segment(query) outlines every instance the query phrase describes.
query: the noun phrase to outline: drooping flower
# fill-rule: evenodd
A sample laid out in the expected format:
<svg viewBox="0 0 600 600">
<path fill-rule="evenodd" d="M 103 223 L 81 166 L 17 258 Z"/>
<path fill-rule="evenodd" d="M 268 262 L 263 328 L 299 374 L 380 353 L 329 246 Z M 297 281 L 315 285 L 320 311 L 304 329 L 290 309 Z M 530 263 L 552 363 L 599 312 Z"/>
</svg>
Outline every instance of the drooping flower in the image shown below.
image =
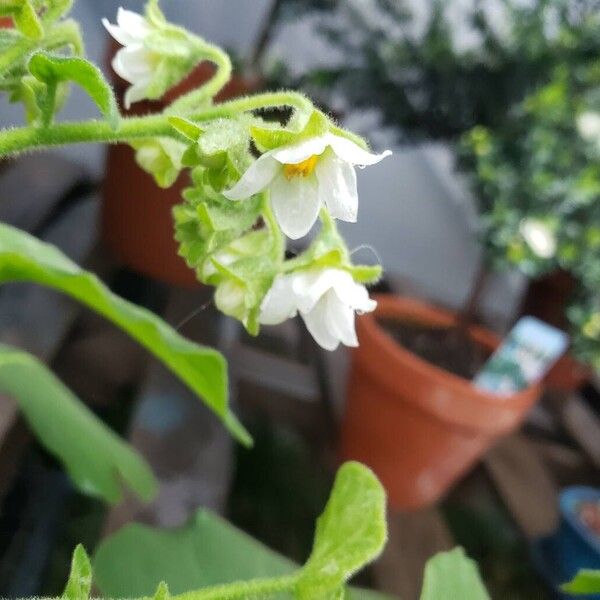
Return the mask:
<svg viewBox="0 0 600 600">
<path fill-rule="evenodd" d="M 355 312 L 364 313 L 373 311 L 377 305 L 376 301 L 370 299 L 367 289 L 362 285 L 355 282 L 350 273 L 341 269 L 328 268 L 306 270 L 278 276 L 261 304 L 260 323 L 267 325 L 278 324 L 300 313 L 309 331 L 320 346 L 327 350 L 335 350 L 340 342 L 348 346 L 354 347 L 358 345 L 355 329 Z"/>
<path fill-rule="evenodd" d="M 124 99 L 125 106 L 128 110 L 132 103 L 148 98 L 147 91 L 161 56 L 146 47 L 144 41 L 152 32 L 153 28 L 146 18 L 139 14 L 119 7 L 117 15 L 117 24 L 111 24 L 105 17 L 101 22 L 115 40 L 123 46 L 115 55 L 111 63 L 114 70 L 117 74 L 132 85 L 127 89 Z"/>
<path fill-rule="evenodd" d="M 520 225 L 520 232 L 526 242 L 534 253 L 541 258 L 548 259 L 553 257 L 556 251 L 557 245 L 555 236 L 548 226 L 541 221 L 536 219 L 524 219 Z"/>
<path fill-rule="evenodd" d="M 297 239 L 307 234 L 317 219 L 320 207 L 325 205 L 333 218 L 355 223 L 357 217 L 358 205 L 357 184 L 354 166 L 366 166 L 375 164 L 390 154 L 389 150 L 379 154 L 370 153 L 352 141 L 341 136 L 329 133 L 322 136 L 309 138 L 294 144 L 284 145 L 264 153 L 248 168 L 234 187 L 226 192 L 225 196 L 232 200 L 244 200 L 265 189 L 269 189 L 274 212 L 283 232 L 291 239 Z"/>
</svg>

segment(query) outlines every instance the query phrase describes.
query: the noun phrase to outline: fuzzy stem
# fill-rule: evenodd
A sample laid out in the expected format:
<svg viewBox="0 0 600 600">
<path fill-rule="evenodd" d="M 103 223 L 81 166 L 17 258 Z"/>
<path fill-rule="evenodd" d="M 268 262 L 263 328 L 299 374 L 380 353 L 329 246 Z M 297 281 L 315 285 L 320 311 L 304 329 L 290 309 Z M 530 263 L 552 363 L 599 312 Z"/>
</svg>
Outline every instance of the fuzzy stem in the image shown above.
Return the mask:
<svg viewBox="0 0 600 600">
<path fill-rule="evenodd" d="M 221 600 L 226 597 L 229 600 L 244 600 L 250 598 L 257 599 L 263 597 L 269 597 L 277 593 L 292 590 L 297 580 L 297 575 L 290 575 L 277 578 L 260 579 L 221 585 L 202 590 L 195 591 L 173 596 L 173 600 Z"/>
<path fill-rule="evenodd" d="M 53 124 L 47 127 L 41 128 L 30 126 L 0 131 L 0 157 L 40 148 L 86 142 L 117 143 L 136 139 L 152 137 L 170 137 L 181 139 L 179 133 L 169 124 L 168 115 L 150 115 L 150 116 L 122 119 L 115 130 L 106 121 L 93 121 Z M 292 92 L 279 92 L 262 94 L 238 99 L 211 107 L 190 116 L 193 121 L 204 121 L 222 117 L 230 117 L 236 114 L 257 109 L 287 105 L 302 110 L 312 110 L 312 103 L 302 95 Z"/>
<path fill-rule="evenodd" d="M 229 56 L 218 47 L 210 44 L 205 44 L 203 48 L 203 58 L 214 63 L 217 68 L 215 73 L 208 82 L 182 96 L 172 103 L 164 113 L 172 114 L 190 112 L 193 108 L 202 104 L 206 99 L 211 98 L 218 94 L 231 78 L 232 70 L 232 65 Z"/>
</svg>

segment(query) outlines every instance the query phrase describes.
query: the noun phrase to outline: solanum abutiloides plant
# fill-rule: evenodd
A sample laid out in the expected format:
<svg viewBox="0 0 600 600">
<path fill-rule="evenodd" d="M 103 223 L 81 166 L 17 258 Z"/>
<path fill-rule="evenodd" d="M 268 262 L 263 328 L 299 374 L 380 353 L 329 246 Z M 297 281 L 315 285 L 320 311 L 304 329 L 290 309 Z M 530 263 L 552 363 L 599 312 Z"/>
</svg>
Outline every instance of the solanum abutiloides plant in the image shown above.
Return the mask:
<svg viewBox="0 0 600 600">
<path fill-rule="evenodd" d="M 262 93 L 215 105 L 214 98 L 231 77 L 231 63 L 224 51 L 166 20 L 155 0 L 149 1 L 144 16 L 120 8 L 114 24 L 105 18 L 103 24 L 121 46 L 112 62 L 114 70 L 131 84 L 124 97 L 126 107 L 141 99 L 157 99 L 188 75 L 197 64 L 208 59 L 216 65 L 215 74 L 207 83 L 175 100 L 161 114 L 135 118 L 120 117 L 112 91 L 96 67 L 81 57 L 80 36 L 49 45 L 46 40 L 59 24 L 44 35 L 45 5 L 59 6 L 66 12 L 66 1 L 25 2 L 32 8 L 25 20 L 14 20 L 18 28 L 5 36 L 25 36 L 39 20 L 42 33 L 28 39 L 26 52 L 0 62 L 4 86 L 12 92 L 12 98 L 26 103 L 29 126 L 0 133 L 0 156 L 44 146 L 90 141 L 130 143 L 136 150 L 139 164 L 165 188 L 173 183 L 182 169 L 191 169 L 192 185 L 184 192 L 182 204 L 175 208 L 175 236 L 180 245 L 180 253 L 202 282 L 216 286 L 216 304 L 221 311 L 240 320 L 251 334 L 258 334 L 260 323 L 277 323 L 282 310 L 274 311 L 273 304 L 285 297 L 285 318 L 300 312 L 318 343 L 333 350 L 340 342 L 355 346 L 354 312 L 372 311 L 376 304 L 368 299 L 364 286 L 380 278 L 380 266 L 353 266 L 346 244 L 336 231 L 335 219 L 353 222 L 358 218 L 358 199 L 355 166 L 374 165 L 390 153 L 372 154 L 363 139 L 341 128 L 302 95 L 294 92 Z M 100 121 L 54 124 L 52 119 L 60 106 L 56 90 L 70 80 L 82 86 L 96 103 L 106 119 Z M 286 261 L 286 238 L 297 239 L 306 235 L 319 218 L 322 225 L 309 247 L 299 256 Z M 311 281 L 318 282 L 308 290 L 304 288 Z M 314 300 L 305 302 L 308 293 Z"/>
</svg>

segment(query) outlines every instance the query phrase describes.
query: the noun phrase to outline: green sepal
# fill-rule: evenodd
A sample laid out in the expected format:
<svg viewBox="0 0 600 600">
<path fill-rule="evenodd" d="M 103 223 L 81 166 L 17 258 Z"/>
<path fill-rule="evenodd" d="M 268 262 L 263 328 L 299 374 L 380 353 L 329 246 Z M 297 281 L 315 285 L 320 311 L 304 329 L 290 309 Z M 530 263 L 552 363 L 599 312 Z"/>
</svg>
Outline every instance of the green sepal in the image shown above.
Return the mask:
<svg viewBox="0 0 600 600">
<path fill-rule="evenodd" d="M 46 24 L 52 24 L 69 13 L 73 4 L 73 0 L 50 0 L 47 5 L 41 17 L 42 21 Z"/>
<path fill-rule="evenodd" d="M 235 241 L 210 258 L 208 264 L 203 265 L 203 274 L 207 282 L 217 286 L 215 297 L 215 303 L 222 312 L 239 320 L 251 335 L 257 335 L 260 327 L 259 323 L 260 309 L 263 300 L 271 286 L 277 272 L 277 267 L 269 253 L 272 246 L 271 234 L 267 228 L 249 233 Z"/>
<path fill-rule="evenodd" d="M 88 600 L 90 596 L 92 581 L 92 569 L 90 560 L 83 546 L 80 543 L 75 549 L 73 553 L 69 578 L 66 586 L 60 600 Z"/>
<path fill-rule="evenodd" d="M 33 40 L 38 40 L 42 38 L 44 33 L 42 24 L 30 0 L 22 0 L 16 4 L 19 6 L 11 13 L 16 29 L 26 37 Z"/>
<path fill-rule="evenodd" d="M 168 121 L 173 128 L 192 142 L 197 142 L 203 131 L 198 125 L 187 119 L 180 117 L 172 116 L 168 117 Z"/>
<path fill-rule="evenodd" d="M 198 41 L 188 32 L 172 25 L 167 24 L 157 28 L 146 36 L 143 43 L 145 48 L 155 55 L 158 59 L 151 79 L 146 88 L 145 92 L 148 99 L 155 100 L 162 98 L 164 94 L 187 77 L 202 58 L 202 49 Z"/>
<path fill-rule="evenodd" d="M 129 143 L 136 151 L 136 161 L 141 168 L 151 175 L 152 175 L 157 185 L 162 188 L 169 188 L 175 183 L 183 167 L 182 158 L 186 149 L 184 144 L 171 138 L 147 138 L 149 139 L 133 140 Z"/>
<path fill-rule="evenodd" d="M 163 27 L 168 24 L 167 20 L 164 14 L 160 8 L 158 0 L 149 0 L 146 4 L 145 11 L 145 15 L 148 20 L 153 26 L 158 27 Z"/>
<path fill-rule="evenodd" d="M 30 124 L 36 123 L 40 118 L 42 113 L 40 107 L 43 101 L 46 91 L 46 86 L 31 75 L 26 75 L 21 79 L 17 85 L 12 91 L 9 97 L 10 102 L 22 102 L 24 107 L 26 122 Z"/>
<path fill-rule="evenodd" d="M 329 118 L 320 111 L 315 110 L 307 117 L 306 113 L 295 112 L 287 126 L 283 127 L 278 123 L 273 123 L 263 122 L 259 125 L 255 124 L 250 127 L 250 133 L 258 149 L 263 152 L 282 146 L 298 142 L 306 138 L 322 136 L 328 132 L 331 126 L 331 122 Z"/>
<path fill-rule="evenodd" d="M 56 108 L 56 91 L 58 84 L 68 81 L 75 82 L 85 90 L 114 129 L 116 129 L 119 119 L 119 112 L 113 91 L 101 72 L 97 67 L 85 59 L 78 57 L 66 57 L 50 55 L 44 52 L 37 52 L 29 59 L 28 68 L 31 74 L 38 80 L 46 84 L 47 88 L 46 98 L 41 104 L 40 108 L 44 122 L 49 124 Z"/>
<path fill-rule="evenodd" d="M 355 281 L 364 284 L 375 284 L 381 279 L 383 269 L 380 265 L 354 265 L 351 261 L 351 257 L 344 240 L 338 232 L 333 221 L 326 220 L 323 225 L 322 229 L 307 249 L 300 255 L 286 262 L 285 267 L 286 272 L 311 269 L 316 267 L 321 269 L 332 268 L 344 270 L 350 273 Z"/>
</svg>

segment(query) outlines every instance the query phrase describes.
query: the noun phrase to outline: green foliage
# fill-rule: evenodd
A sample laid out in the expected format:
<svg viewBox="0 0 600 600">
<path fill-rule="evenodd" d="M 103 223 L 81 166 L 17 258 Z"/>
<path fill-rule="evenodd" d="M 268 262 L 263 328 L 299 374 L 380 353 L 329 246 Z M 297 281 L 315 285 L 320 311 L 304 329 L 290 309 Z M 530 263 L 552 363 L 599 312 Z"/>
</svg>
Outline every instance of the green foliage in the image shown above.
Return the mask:
<svg viewBox="0 0 600 600">
<path fill-rule="evenodd" d="M 150 500 L 156 492 L 156 483 L 150 470 L 142 458 L 107 427 L 86 407 L 41 363 L 30 354 L 0 344 L 0 390 L 14 398 L 27 421 L 41 443 L 62 462 L 73 481 L 81 491 L 113 503 L 120 501 L 122 497 L 122 487 L 124 483 L 145 500 Z"/>
<path fill-rule="evenodd" d="M 347 463 L 340 470 L 336 478 L 332 494 L 323 514 L 318 518 L 313 550 L 299 577 L 296 588 L 297 598 L 302 599 L 337 597 L 341 587 L 357 570 L 377 557 L 387 541 L 387 527 L 383 507 L 386 501 L 384 490 L 374 474 L 358 463 Z M 356 502 L 358 491 L 360 489 L 360 502 Z"/>
<path fill-rule="evenodd" d="M 575 595 L 582 594 L 596 594 L 600 593 L 600 570 L 581 569 L 571 581 L 562 585 L 561 588 L 566 593 Z"/>
<path fill-rule="evenodd" d="M 60 600 L 88 600 L 90 596 L 92 581 L 92 567 L 88 556 L 83 546 L 78 544 L 73 554 L 69 579 L 62 596 Z"/>
<path fill-rule="evenodd" d="M 136 524 L 128 525 L 101 544 L 93 561 L 97 584 L 103 594 L 113 597 L 133 597 L 151 594 L 161 580 L 167 583 L 172 593 L 178 594 L 205 587 L 223 585 L 223 595 L 209 595 L 209 591 L 198 592 L 197 598 L 231 599 L 250 597 L 252 591 L 258 591 L 260 585 L 275 592 L 259 594 L 255 597 L 280 597 L 273 594 L 287 592 L 298 598 L 325 598 L 342 590 L 345 582 L 356 570 L 375 558 L 383 547 L 386 537 L 385 510 L 385 493 L 375 477 L 365 466 L 349 462 L 340 469 L 328 505 L 318 522 L 313 551 L 305 567 L 298 571 L 293 563 L 276 554 L 216 516 L 206 511 L 200 511 L 189 525 L 174 531 L 162 531 Z M 381 595 L 351 591 L 348 598 L 383 598 Z M 261 578 L 246 585 L 235 581 Z"/>
<path fill-rule="evenodd" d="M 30 281 L 51 287 L 67 294 L 104 316 L 126 332 L 157 357 L 190 387 L 223 422 L 234 436 L 243 443 L 250 444 L 249 435 L 228 408 L 226 361 L 220 353 L 212 349 L 200 346 L 185 339 L 155 315 L 114 295 L 92 274 L 85 271 L 71 261 L 56 248 L 42 242 L 23 232 L 4 224 L 0 224 L 0 283 L 12 281 Z"/>
<path fill-rule="evenodd" d="M 481 580 L 476 563 L 467 557 L 462 548 L 457 548 L 449 552 L 440 553 L 429 560 L 425 569 L 423 588 L 420 596 L 421 600 L 438 600 L 454 598 L 465 600 L 491 600 Z"/>
<path fill-rule="evenodd" d="M 86 91 L 113 128 L 117 127 L 119 116 L 118 108 L 112 89 L 98 68 L 87 60 L 77 57 L 67 57 L 53 56 L 42 52 L 37 52 L 31 58 L 28 65 L 29 72 L 39 81 L 46 85 L 46 93 L 39 106 L 44 125 L 50 124 L 55 112 L 56 106 L 56 90 L 58 85 L 63 82 L 70 81 L 77 83 Z"/>
</svg>

